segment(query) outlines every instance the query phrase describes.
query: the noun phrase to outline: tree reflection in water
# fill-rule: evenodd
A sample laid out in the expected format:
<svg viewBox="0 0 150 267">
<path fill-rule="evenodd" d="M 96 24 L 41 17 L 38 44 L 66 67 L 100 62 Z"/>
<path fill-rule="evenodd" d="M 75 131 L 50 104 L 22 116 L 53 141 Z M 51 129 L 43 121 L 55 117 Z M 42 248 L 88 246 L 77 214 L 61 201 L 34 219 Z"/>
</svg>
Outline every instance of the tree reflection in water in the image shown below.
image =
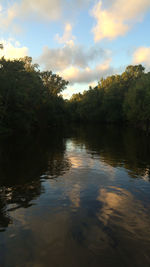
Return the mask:
<svg viewBox="0 0 150 267">
<path fill-rule="evenodd" d="M 32 201 L 38 197 L 44 190 L 41 183 L 42 177 L 47 178 L 52 178 L 60 176 L 64 174 L 70 168 L 70 164 L 69 159 L 65 157 L 65 144 L 61 135 L 57 133 L 56 135 L 47 133 L 42 135 L 21 138 L 15 137 L 15 139 L 7 140 L 3 140 L 0 145 L 0 231 L 4 231 L 5 229 L 12 221 L 11 217 L 9 216 L 9 212 L 22 207 L 27 208 L 32 205 Z"/>
<path fill-rule="evenodd" d="M 0 266 L 17 266 L 21 267 L 32 266 L 50 266 L 76 267 L 85 266 L 89 267 L 126 266 L 150 266 L 149 250 L 150 236 L 149 226 L 150 222 L 150 160 L 149 156 L 150 150 L 149 138 L 141 133 L 128 128 L 87 126 L 82 127 L 72 127 L 64 132 L 59 130 L 54 133 L 20 139 L 2 141 L 0 145 L 0 247 Z"/>
<path fill-rule="evenodd" d="M 150 156 L 149 158 L 150 150 L 150 137 L 145 135 L 142 131 L 139 131 L 133 128 L 126 127 L 108 126 L 97 126 L 86 126 L 78 128 L 74 128 L 74 134 L 75 136 L 74 141 L 76 145 L 84 146 L 89 154 L 96 158 L 99 156 L 100 160 L 111 166 L 116 167 L 122 167 L 128 170 L 129 174 L 134 178 L 137 177 L 142 178 L 146 180 L 150 180 Z"/>
</svg>

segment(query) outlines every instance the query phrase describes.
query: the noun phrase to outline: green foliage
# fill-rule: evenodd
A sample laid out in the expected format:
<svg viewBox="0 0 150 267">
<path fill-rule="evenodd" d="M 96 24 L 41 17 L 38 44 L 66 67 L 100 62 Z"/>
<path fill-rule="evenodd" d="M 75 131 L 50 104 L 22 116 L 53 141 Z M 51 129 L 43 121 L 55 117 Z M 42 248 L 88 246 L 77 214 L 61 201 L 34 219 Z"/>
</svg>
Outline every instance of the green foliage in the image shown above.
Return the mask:
<svg viewBox="0 0 150 267">
<path fill-rule="evenodd" d="M 143 75 L 135 82 L 135 83 L 133 87 L 130 87 L 126 95 L 126 97 L 124 103 L 124 109 L 128 120 L 130 120 L 134 122 L 139 122 L 141 121 L 146 122 L 150 120 L 150 73 L 148 73 Z"/>
<path fill-rule="evenodd" d="M 105 79 L 101 79 L 98 84 L 94 89 L 90 88 L 82 94 L 76 94 L 71 98 L 69 107 L 71 115 L 73 113 L 72 119 L 75 120 L 94 122 L 120 123 L 128 121 L 132 123 L 137 123 L 141 122 L 149 124 L 150 118 L 150 73 L 144 73 L 144 68 L 142 65 L 138 65 L 134 66 L 130 65 L 126 69 L 121 75 L 113 75 Z"/>
<path fill-rule="evenodd" d="M 57 75 L 53 74 L 52 72 L 48 72 L 44 73 L 39 71 L 37 64 L 32 64 L 32 58 L 28 57 L 23 58 L 25 59 L 16 60 L 12 61 L 1 58 L 0 61 L 0 84 L 1 82 L 0 91 L 0 128 L 1 132 L 8 131 L 8 132 L 23 131 L 30 131 L 36 127 L 47 127 L 50 122 L 54 124 L 59 121 L 60 113 L 62 117 L 65 104 L 61 96 L 57 96 L 66 86 L 67 82 Z M 47 77 L 47 81 L 45 83 L 45 76 Z"/>
<path fill-rule="evenodd" d="M 51 72 L 53 71 L 45 71 L 41 72 L 37 64 L 32 64 L 32 57 L 26 57 L 22 59 L 10 61 L 3 58 L 0 59 L 0 133 L 12 133 L 18 131 L 24 131 L 28 132 L 38 127 L 42 128 L 70 121 L 113 123 L 121 123 L 127 121 L 136 124 L 145 124 L 147 131 L 150 126 L 150 73 L 145 73 L 142 65 L 133 66 L 129 65 L 121 75 L 113 75 L 99 81 L 97 86 L 95 88 L 89 87 L 89 90 L 85 91 L 82 93 L 74 94 L 70 100 L 66 101 L 62 98 L 61 93 L 67 87 L 68 82 L 64 80 L 58 75 Z"/>
<path fill-rule="evenodd" d="M 43 82 L 43 84 L 46 89 L 47 93 L 53 95 L 57 96 L 59 94 L 65 89 L 67 84 L 69 83 L 64 80 L 58 75 L 52 73 L 52 71 L 44 71 L 46 72 L 42 72 L 41 71 L 40 76 Z"/>
</svg>

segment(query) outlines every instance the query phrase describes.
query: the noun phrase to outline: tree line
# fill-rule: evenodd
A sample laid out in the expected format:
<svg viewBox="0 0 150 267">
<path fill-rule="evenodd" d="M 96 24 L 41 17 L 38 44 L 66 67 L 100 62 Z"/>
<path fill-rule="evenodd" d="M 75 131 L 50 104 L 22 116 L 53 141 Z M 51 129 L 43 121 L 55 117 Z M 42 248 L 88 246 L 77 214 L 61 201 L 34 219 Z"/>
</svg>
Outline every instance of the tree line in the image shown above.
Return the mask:
<svg viewBox="0 0 150 267">
<path fill-rule="evenodd" d="M 90 87 L 89 90 L 85 91 L 82 93 L 74 94 L 68 103 L 70 114 L 72 120 L 77 120 L 88 122 L 115 123 L 129 123 L 140 127 L 144 129 L 148 132 L 150 127 L 150 72 L 146 73 L 144 67 L 141 65 L 134 65 L 136 66 L 129 65 L 124 72 L 120 75 L 113 75 L 99 81 L 98 84 L 95 88 Z"/>
<path fill-rule="evenodd" d="M 3 58 L 0 61 L 0 129 L 1 133 L 10 133 L 21 131 L 29 132 L 38 127 L 39 128 L 47 127 L 49 125 L 63 122 L 65 115 L 65 104 L 63 98 L 59 94 L 65 89 L 68 82 L 64 80 L 58 75 L 52 73 L 52 71 L 40 71 L 37 64 L 32 64 L 32 58 L 28 57 L 22 58 L 24 59 L 10 61 Z"/>
<path fill-rule="evenodd" d="M 124 72 L 120 75 L 113 75 L 99 81 L 96 87 L 92 88 L 92 87 L 82 93 L 74 94 L 70 100 L 64 100 L 61 94 L 68 84 L 62 77 L 49 71 L 40 71 L 39 66 L 32 63 L 32 57 L 26 57 L 19 60 L 7 60 L 4 58 L 0 58 L 0 133 L 5 134 L 11 134 L 15 132 L 22 131 L 29 132 L 37 128 L 42 129 L 49 126 L 64 124 L 70 122 L 76 122 L 89 123 L 93 122 L 98 123 L 129 123 L 140 126 L 148 132 L 150 127 L 150 72 L 146 73 L 144 68 L 142 65 L 128 66 Z"/>
</svg>

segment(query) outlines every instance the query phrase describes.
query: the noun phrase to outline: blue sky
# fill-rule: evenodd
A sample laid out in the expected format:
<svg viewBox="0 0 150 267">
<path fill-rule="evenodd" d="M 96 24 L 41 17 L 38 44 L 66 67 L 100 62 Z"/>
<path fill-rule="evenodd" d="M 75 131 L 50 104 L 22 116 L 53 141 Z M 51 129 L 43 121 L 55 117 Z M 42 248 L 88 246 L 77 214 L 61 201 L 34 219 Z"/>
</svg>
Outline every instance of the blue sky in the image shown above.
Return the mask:
<svg viewBox="0 0 150 267">
<path fill-rule="evenodd" d="M 0 40 L 4 45 L 4 49 L 0 53 L 10 59 L 23 57 L 27 55 L 32 57 L 34 62 L 37 62 L 44 69 L 50 70 L 61 75 L 64 79 L 69 80 L 69 86 L 64 92 L 64 97 L 69 97 L 74 93 L 88 89 L 89 85 L 95 85 L 100 78 L 123 71 L 128 64 L 143 64 L 148 71 L 150 67 L 150 37 L 149 33 L 150 23 L 150 0 L 59 0 L 0 0 L 0 25 L 1 35 Z"/>
</svg>

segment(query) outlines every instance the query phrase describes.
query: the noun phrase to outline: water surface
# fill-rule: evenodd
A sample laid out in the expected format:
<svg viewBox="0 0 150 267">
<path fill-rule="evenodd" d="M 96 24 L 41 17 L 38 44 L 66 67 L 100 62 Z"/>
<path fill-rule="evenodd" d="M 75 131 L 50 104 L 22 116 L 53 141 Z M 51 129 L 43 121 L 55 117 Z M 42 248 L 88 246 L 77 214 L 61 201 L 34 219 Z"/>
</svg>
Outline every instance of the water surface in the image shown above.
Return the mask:
<svg viewBox="0 0 150 267">
<path fill-rule="evenodd" d="M 0 147 L 0 266 L 17 267 L 40 267 L 44 266 L 65 267 L 133 266 L 150 266 L 150 139 L 136 130 L 125 128 L 90 126 L 92 127 L 74 127 L 69 130 L 58 129 L 50 133 L 22 138 L 17 137 L 10 140 L 1 140 Z"/>
</svg>

